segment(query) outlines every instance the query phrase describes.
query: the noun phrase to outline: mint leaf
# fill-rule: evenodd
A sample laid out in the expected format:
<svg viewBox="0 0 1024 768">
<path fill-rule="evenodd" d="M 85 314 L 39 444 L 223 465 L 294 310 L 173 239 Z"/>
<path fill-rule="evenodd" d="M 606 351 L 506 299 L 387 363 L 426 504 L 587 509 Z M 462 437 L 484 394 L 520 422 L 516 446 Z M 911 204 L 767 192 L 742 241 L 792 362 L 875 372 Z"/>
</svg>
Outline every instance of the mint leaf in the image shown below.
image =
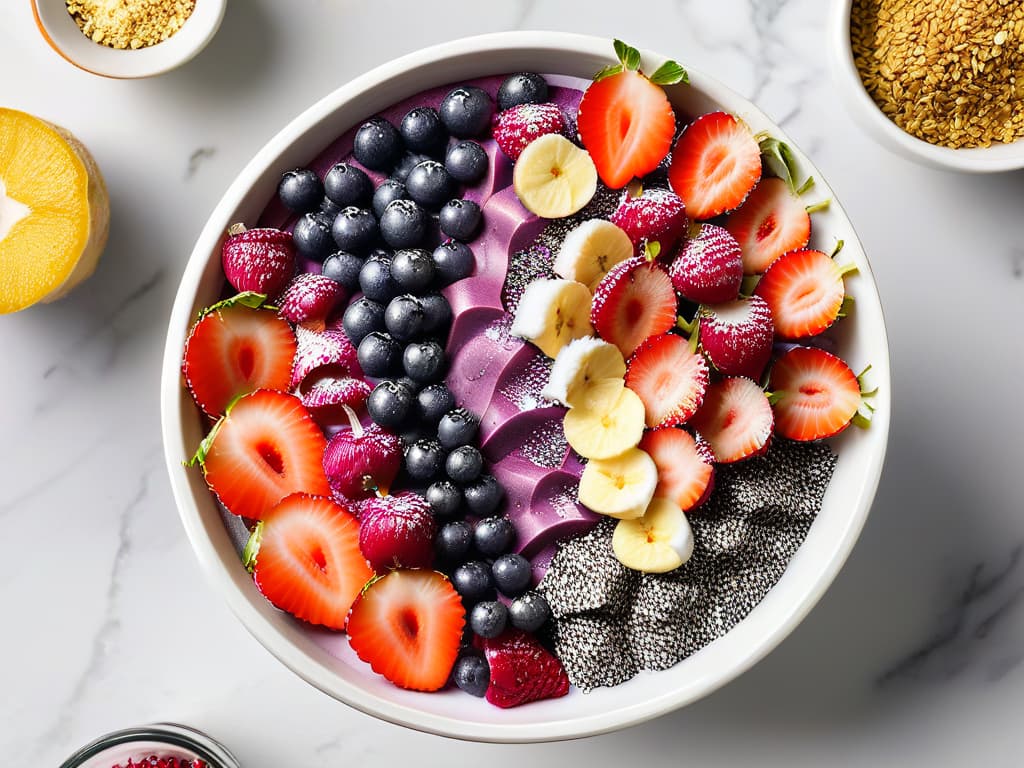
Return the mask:
<svg viewBox="0 0 1024 768">
<path fill-rule="evenodd" d="M 685 69 L 677 62 L 670 60 L 659 66 L 649 78 L 650 81 L 658 85 L 672 85 L 680 83 L 689 84 L 688 75 Z"/>
<path fill-rule="evenodd" d="M 626 70 L 634 71 L 638 69 L 640 64 L 640 54 L 638 50 L 618 39 L 614 39 L 613 44 L 616 55 Z"/>
<path fill-rule="evenodd" d="M 608 77 L 621 73 L 623 70 L 622 64 L 614 64 L 612 65 L 607 65 L 594 75 L 594 82 L 600 81 Z"/>
</svg>

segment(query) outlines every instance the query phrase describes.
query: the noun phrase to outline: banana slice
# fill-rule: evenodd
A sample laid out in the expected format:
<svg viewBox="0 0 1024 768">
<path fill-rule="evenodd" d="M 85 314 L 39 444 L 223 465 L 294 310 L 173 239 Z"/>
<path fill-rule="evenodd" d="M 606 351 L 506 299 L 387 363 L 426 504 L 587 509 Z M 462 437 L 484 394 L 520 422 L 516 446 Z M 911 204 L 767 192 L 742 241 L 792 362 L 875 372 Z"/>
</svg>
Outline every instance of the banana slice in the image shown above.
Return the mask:
<svg viewBox="0 0 1024 768">
<path fill-rule="evenodd" d="M 687 518 L 678 505 L 667 499 L 657 498 L 652 501 L 643 515 L 633 519 L 623 519 L 616 525 L 612 540 L 613 552 L 622 564 L 632 569 L 648 573 L 665 573 L 681 566 L 692 556 L 694 545 L 693 534 Z"/>
<path fill-rule="evenodd" d="M 595 337 L 584 337 L 572 341 L 558 352 L 551 370 L 548 382 L 542 390 L 541 395 L 546 398 L 563 404 L 571 408 L 580 401 L 591 382 L 603 379 L 622 379 L 626 371 L 626 366 L 620 350 L 616 346 Z"/>
<path fill-rule="evenodd" d="M 547 134 L 529 143 L 516 161 L 513 171 L 513 187 L 523 205 L 534 214 L 546 218 L 561 218 L 578 212 L 590 201 L 596 191 L 598 176 L 596 167 L 588 152 L 579 148 L 561 134 Z"/>
<path fill-rule="evenodd" d="M 565 345 L 575 339 L 593 335 L 594 331 L 590 321 L 591 294 L 585 285 L 574 281 L 558 279 L 540 279 L 527 285 L 518 304 L 510 331 L 511 335 L 530 341 L 549 357 L 554 358 Z"/>
<path fill-rule="evenodd" d="M 575 280 L 585 284 L 593 291 L 598 283 L 613 266 L 634 255 L 634 247 L 628 236 L 622 229 L 611 222 L 603 219 L 591 219 L 580 224 L 567 234 L 553 264 L 553 271 L 564 278 Z"/>
<path fill-rule="evenodd" d="M 645 412 L 641 399 L 631 390 L 626 388 L 622 379 L 614 378 L 592 382 L 579 402 L 566 413 L 563 426 L 567 441 L 579 455 L 589 459 L 607 459 L 622 453 L 638 444 L 644 432 Z"/>
<path fill-rule="evenodd" d="M 594 512 L 623 520 L 641 517 L 650 504 L 658 482 L 657 468 L 652 458 L 645 451 L 632 447 L 620 455 L 609 459 L 589 461 L 583 471 L 578 490 L 579 502 Z"/>
</svg>

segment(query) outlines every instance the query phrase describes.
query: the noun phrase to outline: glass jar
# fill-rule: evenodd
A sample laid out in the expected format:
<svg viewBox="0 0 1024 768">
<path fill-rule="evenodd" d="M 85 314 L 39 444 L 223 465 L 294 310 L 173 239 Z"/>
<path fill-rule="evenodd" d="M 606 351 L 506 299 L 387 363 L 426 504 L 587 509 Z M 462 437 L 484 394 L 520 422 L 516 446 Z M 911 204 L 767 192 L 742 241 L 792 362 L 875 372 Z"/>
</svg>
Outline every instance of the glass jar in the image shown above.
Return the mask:
<svg viewBox="0 0 1024 768">
<path fill-rule="evenodd" d="M 238 761 L 225 747 L 207 735 L 189 727 L 172 723 L 157 723 L 116 731 L 102 736 L 78 750 L 62 764 L 60 768 L 112 768 L 116 765 L 126 766 L 129 759 L 136 763 L 152 756 L 168 758 L 173 757 L 180 761 L 195 760 L 204 761 L 206 768 L 240 768 Z"/>
</svg>

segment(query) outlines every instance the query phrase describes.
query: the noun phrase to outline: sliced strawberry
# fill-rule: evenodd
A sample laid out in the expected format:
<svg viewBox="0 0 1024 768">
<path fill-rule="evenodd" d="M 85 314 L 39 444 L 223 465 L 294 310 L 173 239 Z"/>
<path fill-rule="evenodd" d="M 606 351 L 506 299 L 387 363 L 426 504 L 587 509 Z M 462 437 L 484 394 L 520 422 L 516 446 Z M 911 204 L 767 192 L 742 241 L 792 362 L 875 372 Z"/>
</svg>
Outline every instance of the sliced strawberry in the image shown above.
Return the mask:
<svg viewBox="0 0 1024 768">
<path fill-rule="evenodd" d="M 631 240 L 638 255 L 643 248 L 643 244 L 657 241 L 663 254 L 669 254 L 687 228 L 687 218 L 683 202 L 671 189 L 645 189 L 639 196 L 633 196 L 624 192 L 617 208 L 609 218 L 612 223 L 620 227 Z"/>
<path fill-rule="evenodd" d="M 767 450 L 773 431 L 773 415 L 771 406 L 763 390 L 753 381 L 744 377 L 726 377 L 712 384 L 706 392 L 703 404 L 691 420 L 689 426 L 709 443 L 717 463 L 730 463 L 761 454 Z"/>
<path fill-rule="evenodd" d="M 272 604 L 305 621 L 343 631 L 350 607 L 373 574 L 358 547 L 359 523 L 351 512 L 330 499 L 301 493 L 289 495 L 264 514 L 247 550 L 258 548 L 252 566 L 256 585 Z"/>
<path fill-rule="evenodd" d="M 401 688 L 424 691 L 438 690 L 445 685 L 458 654 L 466 616 L 460 597 L 446 577 L 439 573 L 427 570 L 394 570 L 369 585 L 352 607 L 347 628 L 351 645 L 359 657 L 370 664 L 373 670 Z"/>
<path fill-rule="evenodd" d="M 724 227 L 737 239 L 741 249 L 744 273 L 749 275 L 762 273 L 778 258 L 785 253 L 805 247 L 810 239 L 811 219 L 805 207 L 783 179 L 772 177 L 767 177 L 762 179 L 739 208 L 729 215 Z"/>
<path fill-rule="evenodd" d="M 714 485 L 714 454 L 704 438 L 695 439 L 690 433 L 682 429 L 671 427 L 646 432 L 638 447 L 649 454 L 658 468 L 658 483 L 654 497 L 668 499 L 674 502 L 685 512 L 702 505 L 710 495 Z"/>
<path fill-rule="evenodd" d="M 794 347 L 777 359 L 773 365 L 770 376 L 770 386 L 775 398 L 774 406 L 777 430 L 780 435 L 794 440 L 807 441 L 829 437 L 840 432 L 850 424 L 862 402 L 861 387 L 855 374 L 841 359 L 821 349 L 806 347 Z"/>
<path fill-rule="evenodd" d="M 641 177 L 654 170 L 669 151 L 675 130 L 675 116 L 664 90 L 636 71 L 625 70 L 590 84 L 583 96 L 577 113 L 577 124 L 580 137 L 596 166 L 601 180 L 612 189 L 622 188 L 635 177 Z"/>
<path fill-rule="evenodd" d="M 771 310 L 765 300 L 758 296 L 751 296 L 722 304 L 700 307 L 699 335 L 701 347 L 716 370 L 726 375 L 745 376 L 754 380 L 759 380 L 771 356 L 774 336 L 774 328 Z"/>
<path fill-rule="evenodd" d="M 535 637 L 517 629 L 508 629 L 497 637 L 483 640 L 484 653 L 490 668 L 490 680 L 486 695 L 487 702 L 502 708 L 510 708 L 534 701 L 565 696 L 569 689 L 569 679 L 560 661 L 540 644 Z"/>
<path fill-rule="evenodd" d="M 343 304 L 347 297 L 347 289 L 329 277 L 321 274 L 303 272 L 295 276 L 285 287 L 276 300 L 280 316 L 294 323 L 307 323 L 315 330 L 322 331 L 328 319 L 337 307 Z"/>
<path fill-rule="evenodd" d="M 669 181 L 673 189 L 685 203 L 687 213 L 691 218 L 703 220 L 717 216 L 740 206 L 761 177 L 762 168 L 759 146 L 749 128 L 730 114 L 723 112 L 713 112 L 698 117 L 681 134 L 672 153 L 672 160 L 669 170 Z"/>
<path fill-rule="evenodd" d="M 664 334 L 647 339 L 636 350 L 628 362 L 625 380 L 627 387 L 637 394 L 644 403 L 646 426 L 652 428 L 675 426 L 685 422 L 700 408 L 709 380 L 709 371 L 704 358 L 691 350 L 688 340 L 676 334 Z"/>
<path fill-rule="evenodd" d="M 844 276 L 857 268 L 852 264 L 840 266 L 828 255 L 818 250 L 804 249 L 790 252 L 775 260 L 758 282 L 755 293 L 767 302 L 771 310 L 777 336 L 784 339 L 801 339 L 816 335 L 831 326 L 839 315 L 845 296 Z"/>
<path fill-rule="evenodd" d="M 357 378 L 362 377 L 363 373 L 358 363 L 357 350 L 343 330 L 327 329 L 320 331 L 312 330 L 302 325 L 297 325 L 294 330 L 297 344 L 290 381 L 290 388 L 294 389 L 304 382 L 308 375 L 319 368 L 326 366 L 341 366 L 350 375 Z"/>
<path fill-rule="evenodd" d="M 672 259 L 669 270 L 675 290 L 683 297 L 694 303 L 718 303 L 731 301 L 738 296 L 743 277 L 742 258 L 739 245 L 728 231 L 715 225 L 694 223 L 689 228 L 687 238 Z"/>
<path fill-rule="evenodd" d="M 677 302 L 670 277 L 659 263 L 640 257 L 633 257 L 617 264 L 601 280 L 595 289 L 591 311 L 591 322 L 602 339 L 618 346 L 624 356 L 628 356 L 647 338 L 665 333 L 675 325 Z"/>
<path fill-rule="evenodd" d="M 198 454 L 208 484 L 229 512 L 246 518 L 261 519 L 267 511 L 285 496 L 298 492 L 328 497 L 332 492 L 321 464 L 326 442 L 322 432 L 296 397 L 278 391 L 258 390 L 238 399 L 212 431 Z"/>
</svg>

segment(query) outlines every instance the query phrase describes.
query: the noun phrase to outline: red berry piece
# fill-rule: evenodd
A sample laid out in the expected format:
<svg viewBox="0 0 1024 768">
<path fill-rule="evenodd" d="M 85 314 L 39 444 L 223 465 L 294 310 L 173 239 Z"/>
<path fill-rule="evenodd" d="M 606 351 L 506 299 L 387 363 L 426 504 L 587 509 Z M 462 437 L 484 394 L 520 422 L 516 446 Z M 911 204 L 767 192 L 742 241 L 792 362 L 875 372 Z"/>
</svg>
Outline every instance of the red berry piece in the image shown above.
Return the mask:
<svg viewBox="0 0 1024 768">
<path fill-rule="evenodd" d="M 556 104 L 545 103 L 541 104 L 521 104 L 496 114 L 492 120 L 492 132 L 495 140 L 501 150 L 512 160 L 516 160 L 527 145 L 535 139 L 547 134 L 565 132 L 565 122 L 560 108 Z"/>
<path fill-rule="evenodd" d="M 565 696 L 569 689 L 569 681 L 561 662 L 538 642 L 535 637 L 519 630 L 509 629 L 496 638 L 483 640 L 484 653 L 490 668 L 490 682 L 486 694 L 487 702 L 502 708 L 509 708 L 535 701 Z"/>
<path fill-rule="evenodd" d="M 794 347 L 778 358 L 773 365 L 770 376 L 770 386 L 775 398 L 774 407 L 777 431 L 781 435 L 793 440 L 808 441 L 829 437 L 843 431 L 854 418 L 863 400 L 863 396 L 858 378 L 844 361 L 824 350 L 807 347 Z"/>
<path fill-rule="evenodd" d="M 716 370 L 726 375 L 743 376 L 758 381 L 771 356 L 774 336 L 774 328 L 771 310 L 765 300 L 758 295 L 721 304 L 702 307 L 700 311 L 699 332 L 701 347 Z"/>
<path fill-rule="evenodd" d="M 326 366 L 342 369 L 351 376 L 359 378 L 363 375 L 357 359 L 357 351 L 343 330 L 329 329 L 315 331 L 298 324 L 295 329 L 296 348 L 293 366 L 290 377 L 290 388 L 298 387 L 314 371 Z"/>
<path fill-rule="evenodd" d="M 321 274 L 301 273 L 294 278 L 285 288 L 277 300 L 280 316 L 294 323 L 307 323 L 317 330 L 322 330 L 328 318 L 346 299 L 346 289 L 339 283 Z"/>
<path fill-rule="evenodd" d="M 363 407 L 371 391 L 370 385 L 364 380 L 350 377 L 344 369 L 336 366 L 328 366 L 318 369 L 316 373 L 306 378 L 298 392 L 301 401 L 321 426 L 334 423 L 343 418 L 343 405 L 354 409 Z"/>
<path fill-rule="evenodd" d="M 689 426 L 710 445 L 717 463 L 731 463 L 762 454 L 767 450 L 774 428 L 772 408 L 763 390 L 752 380 L 742 377 L 727 377 L 712 384 L 708 389 L 701 407 L 690 421 Z"/>
<path fill-rule="evenodd" d="M 741 248 L 744 272 L 751 275 L 763 273 L 775 260 L 787 252 L 804 248 L 809 241 L 811 229 L 811 219 L 805 207 L 783 179 L 768 177 L 761 180 L 743 204 L 728 217 L 725 227 L 737 240 Z"/>
<path fill-rule="evenodd" d="M 277 295 L 293 276 L 296 268 L 296 253 L 291 234 L 272 228 L 245 229 L 243 225 L 233 225 L 222 247 L 222 266 L 228 282 L 239 292 L 253 291 L 271 297 Z"/>
<path fill-rule="evenodd" d="M 689 235 L 677 252 L 668 269 L 675 289 L 683 297 L 693 302 L 713 304 L 731 301 L 738 296 L 743 276 L 743 264 L 740 246 L 728 231 L 715 225 L 694 223 L 689 230 Z"/>
<path fill-rule="evenodd" d="M 408 491 L 401 491 L 393 495 L 369 498 L 361 506 L 359 543 L 361 551 L 373 568 L 379 573 L 398 567 L 415 568 L 429 568 L 433 563 L 436 526 L 430 505 L 422 495 Z"/>
<path fill-rule="evenodd" d="M 662 334 L 648 339 L 640 345 L 629 360 L 625 380 L 627 387 L 637 394 L 644 403 L 646 426 L 652 428 L 675 426 L 685 422 L 700 408 L 709 380 L 709 371 L 704 358 L 691 350 L 688 340 L 676 334 Z"/>
<path fill-rule="evenodd" d="M 844 276 L 857 269 L 852 263 L 840 266 L 829 255 L 817 250 L 805 249 L 787 253 L 775 260 L 758 282 L 755 293 L 766 301 L 771 309 L 776 333 L 780 338 L 795 340 L 817 335 L 832 325 L 840 315 L 846 294 Z"/>
<path fill-rule="evenodd" d="M 659 263 L 640 257 L 633 257 L 617 264 L 602 278 L 595 289 L 591 309 L 591 323 L 602 339 L 618 346 L 624 356 L 628 356 L 647 338 L 664 333 L 675 325 L 677 301 L 669 275 Z"/>
<path fill-rule="evenodd" d="M 343 429 L 332 437 L 322 455 L 323 469 L 333 490 L 348 499 L 358 500 L 372 497 L 377 489 L 386 491 L 394 480 L 401 465 L 402 455 L 400 438 L 375 424 L 362 425 L 351 407 L 343 406 L 349 422 L 349 429 Z"/>
<path fill-rule="evenodd" d="M 662 253 L 669 254 L 687 228 L 687 216 L 683 201 L 672 190 L 660 189 L 647 189 L 638 196 L 624 195 L 617 209 L 610 215 L 610 221 L 625 231 L 639 253 L 644 243 L 658 242 Z"/>
<path fill-rule="evenodd" d="M 654 496 L 674 501 L 684 512 L 698 507 L 706 501 L 714 488 L 714 455 L 708 443 L 701 437 L 694 438 L 690 433 L 682 429 L 671 427 L 646 432 L 638 447 L 650 455 L 658 469 L 658 483 Z"/>
</svg>

